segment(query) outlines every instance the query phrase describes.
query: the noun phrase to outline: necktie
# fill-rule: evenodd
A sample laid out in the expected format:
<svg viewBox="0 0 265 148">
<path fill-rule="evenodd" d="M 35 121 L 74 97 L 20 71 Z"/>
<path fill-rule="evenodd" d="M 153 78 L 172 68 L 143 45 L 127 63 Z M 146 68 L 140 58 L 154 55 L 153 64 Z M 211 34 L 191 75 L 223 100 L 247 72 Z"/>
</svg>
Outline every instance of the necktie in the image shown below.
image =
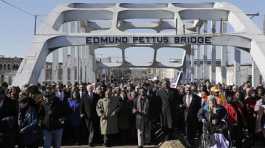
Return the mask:
<svg viewBox="0 0 265 148">
<path fill-rule="evenodd" d="M 187 95 L 187 106 L 189 107 L 191 102 L 191 98 L 190 95 Z"/>
</svg>

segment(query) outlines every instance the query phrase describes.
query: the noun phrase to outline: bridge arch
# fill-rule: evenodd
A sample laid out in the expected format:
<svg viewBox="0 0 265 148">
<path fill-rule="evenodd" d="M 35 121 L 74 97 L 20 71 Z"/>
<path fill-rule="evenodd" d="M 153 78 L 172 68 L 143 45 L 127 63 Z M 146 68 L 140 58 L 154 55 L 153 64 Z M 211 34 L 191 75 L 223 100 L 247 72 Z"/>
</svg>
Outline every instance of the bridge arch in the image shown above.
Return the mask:
<svg viewBox="0 0 265 148">
<path fill-rule="evenodd" d="M 139 9 L 138 5 L 132 4 L 109 4 L 103 5 L 91 4 L 84 4 L 80 3 L 76 4 L 69 4 L 60 6 L 50 13 L 39 34 L 35 36 L 32 44 L 32 48 L 28 51 L 26 56 L 21 64 L 17 73 L 13 84 L 19 86 L 30 83 L 36 84 L 42 67 L 49 53 L 61 47 L 87 45 L 87 37 L 100 36 L 112 36 L 116 37 L 121 36 L 126 36 L 129 38 L 136 36 L 140 37 L 145 36 L 134 33 L 129 34 L 119 29 L 117 23 L 121 19 L 127 19 L 153 17 L 157 18 L 162 17 L 158 24 L 153 26 L 147 26 L 153 28 L 166 29 L 176 25 L 176 33 L 179 35 L 183 23 L 182 20 L 189 19 L 221 19 L 226 20 L 235 28 L 236 32 L 232 34 L 204 34 L 199 36 L 205 37 L 206 36 L 211 37 L 211 42 L 207 45 L 226 46 L 231 46 L 240 48 L 249 52 L 259 69 L 263 77 L 265 77 L 265 64 L 264 66 L 265 51 L 261 49 L 265 49 L 265 38 L 251 20 L 241 11 L 237 7 L 225 2 L 215 2 L 217 3 L 203 4 L 196 4 L 192 5 L 188 4 L 176 4 L 158 5 L 151 8 L 147 5 L 146 9 L 142 5 Z M 88 21 L 93 19 L 110 20 L 112 25 L 110 29 L 99 32 L 66 35 L 61 33 L 58 31 L 60 27 L 64 22 L 75 21 Z M 101 47 L 117 47 L 122 49 L 132 47 L 142 46 L 156 48 L 157 44 L 151 44 L 136 43 L 134 44 L 117 44 L 103 45 L 99 44 L 95 45 L 89 45 L 91 51 Z M 170 43 L 161 45 L 163 47 L 177 47 L 181 46 L 189 52 L 189 46 L 184 44 L 179 44 Z M 146 36 L 159 37 L 164 37 L 173 38 L 177 35 L 169 34 L 153 33 Z M 145 12 L 146 11 L 159 13 L 152 16 L 149 12 L 145 15 L 140 15 L 139 11 Z M 196 34 L 187 33 L 189 34 L 182 34 L 182 37 L 196 36 Z M 169 22 L 165 19 L 177 19 L 177 22 Z M 154 64 L 150 66 L 155 66 Z"/>
</svg>

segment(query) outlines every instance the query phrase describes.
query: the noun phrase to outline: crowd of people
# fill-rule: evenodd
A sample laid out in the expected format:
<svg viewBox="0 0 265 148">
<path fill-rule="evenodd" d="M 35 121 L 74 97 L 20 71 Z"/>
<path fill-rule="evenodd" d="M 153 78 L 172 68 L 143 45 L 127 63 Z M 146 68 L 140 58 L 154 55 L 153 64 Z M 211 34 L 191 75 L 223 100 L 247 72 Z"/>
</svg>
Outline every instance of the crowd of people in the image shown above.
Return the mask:
<svg viewBox="0 0 265 148">
<path fill-rule="evenodd" d="M 188 147 L 198 147 L 203 139 L 200 137 L 207 135 L 206 139 L 209 147 L 214 146 L 218 148 L 224 148 L 234 146 L 238 148 L 253 146 L 258 138 L 265 138 L 265 93 L 263 85 L 253 88 L 249 82 L 241 86 L 217 84 L 212 84 L 208 81 L 186 84 L 181 84 L 174 88 L 170 88 L 170 83 L 167 79 L 159 81 L 159 80 L 154 81 L 146 80 L 119 82 L 105 82 L 74 84 L 64 84 L 57 83 L 38 85 L 27 85 L 21 88 L 14 86 L 9 86 L 4 82 L 0 87 L 0 148 L 12 148 L 17 145 L 21 148 L 35 148 L 39 146 L 59 148 L 62 144 L 67 145 L 82 145 L 86 144 L 92 147 L 95 145 L 102 144 L 107 147 L 114 145 L 125 145 L 137 143 L 139 148 L 147 144 L 156 144 L 167 140 L 182 139 L 183 144 Z"/>
</svg>

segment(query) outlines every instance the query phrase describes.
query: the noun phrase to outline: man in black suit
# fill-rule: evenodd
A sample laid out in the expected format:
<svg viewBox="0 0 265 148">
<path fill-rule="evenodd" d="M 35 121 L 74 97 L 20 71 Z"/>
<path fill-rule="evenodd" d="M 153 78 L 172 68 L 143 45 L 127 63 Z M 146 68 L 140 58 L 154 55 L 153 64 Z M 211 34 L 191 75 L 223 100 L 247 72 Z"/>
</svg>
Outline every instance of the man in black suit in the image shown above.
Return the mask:
<svg viewBox="0 0 265 148">
<path fill-rule="evenodd" d="M 63 100 L 67 99 L 65 93 L 63 84 L 59 83 L 57 86 L 55 94 L 57 98 L 58 97 L 60 101 L 65 101 Z"/>
<path fill-rule="evenodd" d="M 85 94 L 87 94 L 86 87 L 86 85 L 84 84 L 80 84 L 79 87 L 79 94 L 81 99 Z"/>
<path fill-rule="evenodd" d="M 189 85 L 185 86 L 185 94 L 183 98 L 184 115 L 185 119 L 185 126 L 186 126 L 185 130 L 187 138 L 188 141 L 191 146 L 193 145 L 194 139 L 198 131 L 199 128 L 200 130 L 200 122 L 198 121 L 197 114 L 199 110 L 201 107 L 201 98 L 197 95 L 192 92 L 191 91 L 191 87 L 192 86 Z"/>
<path fill-rule="evenodd" d="M 94 89 L 93 85 L 89 84 L 91 85 L 87 85 L 87 92 L 81 99 L 80 110 L 80 114 L 81 118 L 84 118 L 86 126 L 88 130 L 88 142 L 89 146 L 93 146 L 93 141 L 95 129 L 95 120 L 97 119 L 96 108 L 96 104 L 98 100 L 98 99 L 93 91 Z"/>
</svg>

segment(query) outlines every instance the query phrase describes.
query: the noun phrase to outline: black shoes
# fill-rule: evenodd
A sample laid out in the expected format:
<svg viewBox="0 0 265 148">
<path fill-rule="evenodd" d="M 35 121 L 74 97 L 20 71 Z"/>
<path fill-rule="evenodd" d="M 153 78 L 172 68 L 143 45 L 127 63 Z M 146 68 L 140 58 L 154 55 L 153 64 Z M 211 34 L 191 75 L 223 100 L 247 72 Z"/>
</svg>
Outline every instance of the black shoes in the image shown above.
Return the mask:
<svg viewBox="0 0 265 148">
<path fill-rule="evenodd" d="M 93 143 L 89 143 L 89 147 L 94 147 L 94 144 Z"/>
<path fill-rule="evenodd" d="M 103 144 L 104 147 L 111 147 L 111 145 L 109 144 Z"/>
</svg>

